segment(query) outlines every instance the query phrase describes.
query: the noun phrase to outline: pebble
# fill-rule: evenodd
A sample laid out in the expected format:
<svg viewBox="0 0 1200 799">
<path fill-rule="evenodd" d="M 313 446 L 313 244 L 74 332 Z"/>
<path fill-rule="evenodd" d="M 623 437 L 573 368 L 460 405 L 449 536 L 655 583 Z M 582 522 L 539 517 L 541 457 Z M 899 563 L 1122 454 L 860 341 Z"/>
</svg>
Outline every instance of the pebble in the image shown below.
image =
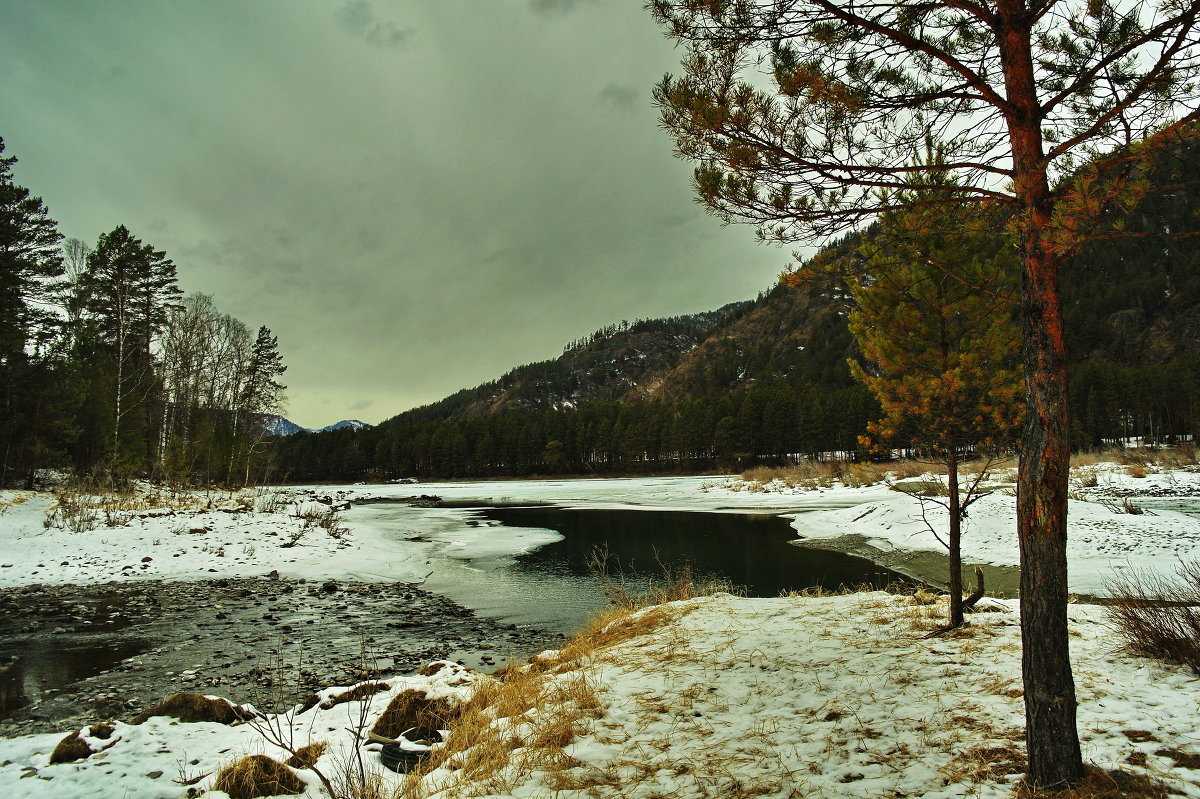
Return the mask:
<svg viewBox="0 0 1200 799">
<path fill-rule="evenodd" d="M 296 701 L 320 687 L 350 684 L 381 673 L 360 671 L 365 640 L 368 658 L 394 674 L 410 673 L 436 659 L 464 660 L 474 667 L 491 668 L 511 654 L 520 658 L 561 644 L 561 636 L 481 618 L 446 598 L 409 584 L 315 582 L 264 577 L 243 579 L 224 578 L 193 582 L 138 581 L 88 586 L 70 585 L 0 589 L 0 662 L 45 649 L 46 630 L 75 628 L 51 645 L 54 650 L 71 649 L 84 661 L 90 648 L 128 647 L 129 657 L 112 663 L 95 675 L 43 692 L 40 702 L 0 714 L 0 736 L 62 731 L 114 717 L 126 720 L 139 708 L 158 701 L 178 685 L 220 686 L 219 693 L 236 702 L 272 707 L 280 692 L 280 663 L 284 663 L 285 700 Z M 36 664 L 22 678 L 41 680 L 44 665 Z M 386 622 L 400 605 L 405 608 L 405 623 Z"/>
</svg>

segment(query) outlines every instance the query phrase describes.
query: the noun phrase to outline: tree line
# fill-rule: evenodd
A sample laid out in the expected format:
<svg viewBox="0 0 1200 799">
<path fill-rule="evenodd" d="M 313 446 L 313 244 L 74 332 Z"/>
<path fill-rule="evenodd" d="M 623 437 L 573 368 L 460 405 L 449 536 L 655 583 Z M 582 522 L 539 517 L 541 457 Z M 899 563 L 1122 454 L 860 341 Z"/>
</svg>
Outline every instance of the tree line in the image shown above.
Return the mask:
<svg viewBox="0 0 1200 799">
<path fill-rule="evenodd" d="M 246 483 L 265 469 L 263 415 L 279 409 L 285 387 L 277 380 L 285 370 L 275 336 L 264 326 L 254 335 L 244 323 L 217 310 L 211 297 L 199 293 L 184 297 L 172 259 L 121 224 L 92 244 L 64 237 L 43 201 L 13 179 L 15 157 L 7 156 L 0 138 L 0 485 L 18 483 L 32 487 L 40 469 L 63 468 L 118 484 L 137 476 L 169 483 Z"/>
<path fill-rule="evenodd" d="M 383 479 L 399 477 L 513 477 L 522 475 L 691 473 L 738 468 L 764 462 L 780 463 L 829 451 L 856 452 L 858 434 L 879 409 L 865 388 L 852 384 L 837 389 L 811 383 L 797 387 L 780 383 L 715 394 L 684 402 L 654 400 L 636 403 L 594 402 L 579 407 L 542 411 L 515 411 L 486 416 L 350 431 L 292 435 L 277 442 L 276 473 L 292 481 Z"/>
</svg>

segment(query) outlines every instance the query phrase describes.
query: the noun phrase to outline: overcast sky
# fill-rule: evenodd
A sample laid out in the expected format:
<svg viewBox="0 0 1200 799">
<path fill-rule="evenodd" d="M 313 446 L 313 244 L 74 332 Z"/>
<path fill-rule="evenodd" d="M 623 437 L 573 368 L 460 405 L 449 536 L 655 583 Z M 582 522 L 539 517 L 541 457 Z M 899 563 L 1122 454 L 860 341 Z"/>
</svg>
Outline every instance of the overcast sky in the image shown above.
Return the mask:
<svg viewBox="0 0 1200 799">
<path fill-rule="evenodd" d="M 44 198 L 65 235 L 90 242 L 120 223 L 174 258 L 183 290 L 212 294 L 218 307 L 254 327 L 265 324 L 277 334 L 288 368 L 288 416 L 307 427 L 355 417 L 371 423 L 499 376 L 514 365 L 556 357 L 565 343 L 612 322 L 709 310 L 767 288 L 788 260 L 788 252 L 755 244 L 749 227 L 724 228 L 692 200 L 689 165 L 676 159 L 650 100 L 650 88 L 680 57 L 636 0 L 0 0 L 0 130 L 18 182 Z"/>
</svg>

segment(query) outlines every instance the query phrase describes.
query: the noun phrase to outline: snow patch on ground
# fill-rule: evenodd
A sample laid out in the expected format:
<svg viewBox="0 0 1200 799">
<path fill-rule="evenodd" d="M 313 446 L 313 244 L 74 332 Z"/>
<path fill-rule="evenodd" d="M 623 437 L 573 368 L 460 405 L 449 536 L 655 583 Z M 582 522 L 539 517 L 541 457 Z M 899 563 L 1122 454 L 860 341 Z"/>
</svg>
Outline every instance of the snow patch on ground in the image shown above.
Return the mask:
<svg viewBox="0 0 1200 799">
<path fill-rule="evenodd" d="M 932 640 L 922 637 L 945 613 L 945 604 L 876 592 L 835 597 L 747 599 L 722 595 L 674 604 L 670 623 L 547 675 L 550 681 L 586 680 L 600 701 L 596 717 L 584 719 L 560 756 L 530 770 L 503 769 L 475 788 L 484 795 L 531 799 L 552 794 L 619 797 L 751 795 L 769 797 L 1006 797 L 1018 778 L 1023 749 L 1018 616 L 1014 602 L 989 602 L 961 631 Z M 1084 759 L 1100 767 L 1152 774 L 1186 796 L 1200 797 L 1200 772 L 1176 766 L 1178 756 L 1200 753 L 1195 719 L 1200 709 L 1200 685 L 1187 670 L 1116 652 L 1100 606 L 1072 606 L 1069 610 Z M 62 735 L 41 735 L 0 741 L 0 794 L 35 799 L 106 796 L 152 799 L 183 796 L 186 789 L 170 780 L 208 773 L 245 752 L 287 758 L 247 725 L 183 724 L 156 718 L 138 727 L 118 723 L 115 746 L 76 764 L 48 765 L 48 755 Z M 410 687 L 465 698 L 487 677 L 449 668 L 435 675 L 388 679 L 390 690 L 368 699 L 275 720 L 296 731 L 296 746 L 327 739 L 333 745 L 317 766 L 332 772 L 337 761 L 362 747 L 368 766 L 393 785 L 401 778 L 380 767 L 375 745 L 358 744 L 350 734 L 362 709 L 371 725 L 397 691 Z M 544 704 L 515 719 L 497 722 L 532 746 L 532 731 L 555 710 Z M 432 784 L 455 783 L 463 773 L 440 768 L 429 777 Z M 302 771 L 313 797 L 321 795 L 311 774 Z"/>
<path fill-rule="evenodd" d="M 1136 514 L 1127 513 L 1104 486 L 1125 490 L 1135 487 L 1149 496 L 1163 496 L 1162 491 L 1183 486 L 1190 496 L 1200 495 L 1200 474 L 1189 472 L 1151 475 L 1143 479 L 1131 478 L 1115 465 L 1100 471 L 1102 482 L 1094 489 L 1078 489 L 1077 495 L 1089 498 L 1068 501 L 1068 538 L 1069 590 L 1079 593 L 1105 595 L 1108 581 L 1131 569 L 1172 574 L 1179 560 L 1200 558 L 1200 519 L 1170 509 Z M 933 501 L 924 502 L 900 492 L 890 492 L 887 496 L 847 508 L 799 514 L 791 522 L 801 541 L 860 536 L 879 549 L 946 551 L 929 527 L 943 535 L 948 526 L 948 511 Z M 998 488 L 971 505 L 963 522 L 962 547 L 964 561 L 1014 567 L 1020 562 L 1016 530 L 1016 498 L 1011 488 Z"/>
</svg>

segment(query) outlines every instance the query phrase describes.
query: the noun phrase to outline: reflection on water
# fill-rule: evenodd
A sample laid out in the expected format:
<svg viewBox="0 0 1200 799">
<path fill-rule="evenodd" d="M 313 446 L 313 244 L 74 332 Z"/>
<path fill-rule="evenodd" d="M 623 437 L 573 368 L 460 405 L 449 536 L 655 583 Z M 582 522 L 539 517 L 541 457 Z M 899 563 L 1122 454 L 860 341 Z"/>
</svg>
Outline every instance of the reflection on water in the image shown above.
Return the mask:
<svg viewBox="0 0 1200 799">
<path fill-rule="evenodd" d="M 47 692 L 103 672 L 123 660 L 147 651 L 148 643 L 139 639 L 94 641 L 87 643 L 64 644 L 60 636 L 46 636 L 27 639 L 19 645 L 19 657 L 0 667 L 0 717 L 5 716 L 29 704 L 42 700 Z M 5 660 L 10 656 L 7 650 L 14 649 L 10 642 L 0 660 Z"/>
<path fill-rule="evenodd" d="M 482 613 L 514 623 L 570 633 L 604 604 L 598 580 L 589 572 L 589 562 L 597 548 L 608 550 L 611 565 L 619 564 L 632 588 L 644 588 L 647 579 L 661 579 L 664 565 L 675 570 L 687 563 L 699 578 L 718 577 L 744 589 L 749 596 L 775 596 L 786 590 L 868 584 L 878 587 L 905 579 L 864 559 L 822 550 L 808 549 L 787 543 L 795 537 L 788 520 L 773 516 L 669 511 L 569 509 L 541 506 L 479 509 L 482 517 L 508 525 L 552 529 L 564 534 L 564 539 L 515 558 L 487 561 L 435 560 L 426 586 Z"/>
</svg>

